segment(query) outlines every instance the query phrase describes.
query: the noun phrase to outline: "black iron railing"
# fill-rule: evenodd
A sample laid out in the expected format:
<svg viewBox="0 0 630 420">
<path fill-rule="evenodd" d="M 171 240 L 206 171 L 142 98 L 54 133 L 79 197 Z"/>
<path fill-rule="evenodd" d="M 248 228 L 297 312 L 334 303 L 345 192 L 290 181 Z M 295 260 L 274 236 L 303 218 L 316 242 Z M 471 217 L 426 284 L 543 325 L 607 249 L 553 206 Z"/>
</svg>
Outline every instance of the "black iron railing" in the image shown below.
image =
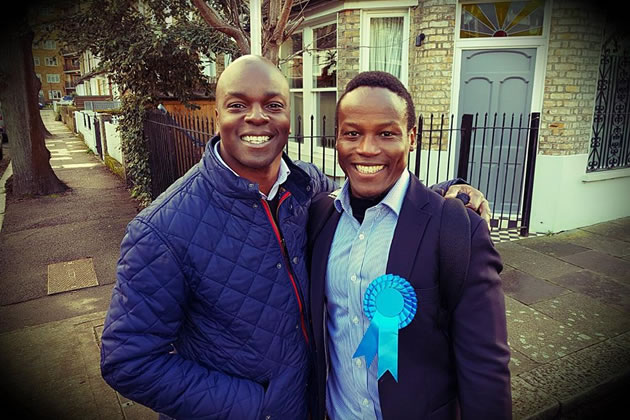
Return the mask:
<svg viewBox="0 0 630 420">
<path fill-rule="evenodd" d="M 417 149 L 408 155 L 408 169 L 427 185 L 438 183 L 458 176 L 467 180 L 470 184 L 484 193 L 489 200 L 494 217 L 491 224 L 497 229 L 519 229 L 522 235 L 528 235 L 539 120 L 539 113 L 528 115 L 463 115 L 458 127 L 453 116 L 420 116 L 418 122 Z M 206 145 L 215 131 L 214 120 L 205 117 L 182 114 L 171 114 L 155 111 L 148 113 L 143 130 L 149 146 L 152 178 L 152 194 L 154 198 L 199 161 Z M 344 174 L 338 164 L 335 142 L 334 129 L 327 136 L 322 129 L 322 135 L 316 135 L 314 117 L 310 116 L 308 134 L 303 133 L 302 119 L 298 117 L 296 131 L 289 139 L 285 151 L 292 159 L 310 162 L 318 166 L 325 174 L 338 183 L 343 182 Z"/>
</svg>

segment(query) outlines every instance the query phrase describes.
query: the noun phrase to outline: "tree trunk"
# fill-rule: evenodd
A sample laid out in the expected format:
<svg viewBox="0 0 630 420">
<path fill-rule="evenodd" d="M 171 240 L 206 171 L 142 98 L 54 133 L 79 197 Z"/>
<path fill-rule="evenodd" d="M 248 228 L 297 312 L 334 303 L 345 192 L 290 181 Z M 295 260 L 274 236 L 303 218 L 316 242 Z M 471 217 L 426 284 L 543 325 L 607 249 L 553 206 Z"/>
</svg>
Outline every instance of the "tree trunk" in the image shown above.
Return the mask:
<svg viewBox="0 0 630 420">
<path fill-rule="evenodd" d="M 45 130 L 41 117 L 38 104 L 38 81 L 34 71 L 32 52 L 33 33 L 22 15 L 11 23 L 8 31 L 3 31 L 0 37 L 0 97 L 8 135 L 10 139 L 13 172 L 12 191 L 14 195 L 43 195 L 65 191 L 69 188 L 57 178 L 50 165 L 50 154 L 45 145 Z"/>
</svg>

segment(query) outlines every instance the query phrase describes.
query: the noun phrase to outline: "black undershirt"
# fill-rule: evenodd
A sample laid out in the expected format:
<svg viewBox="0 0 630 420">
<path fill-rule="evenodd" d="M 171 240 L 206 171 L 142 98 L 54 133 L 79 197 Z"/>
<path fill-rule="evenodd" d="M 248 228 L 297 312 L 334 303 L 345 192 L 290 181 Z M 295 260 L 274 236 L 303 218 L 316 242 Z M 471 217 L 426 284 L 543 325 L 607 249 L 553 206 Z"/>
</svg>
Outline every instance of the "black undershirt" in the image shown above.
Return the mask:
<svg viewBox="0 0 630 420">
<path fill-rule="evenodd" d="M 350 203 L 352 210 L 353 215 L 357 221 L 361 224 L 364 218 L 366 210 L 378 204 L 387 194 L 390 190 L 384 191 L 381 195 L 371 198 L 358 198 L 354 197 L 350 187 Z"/>
</svg>

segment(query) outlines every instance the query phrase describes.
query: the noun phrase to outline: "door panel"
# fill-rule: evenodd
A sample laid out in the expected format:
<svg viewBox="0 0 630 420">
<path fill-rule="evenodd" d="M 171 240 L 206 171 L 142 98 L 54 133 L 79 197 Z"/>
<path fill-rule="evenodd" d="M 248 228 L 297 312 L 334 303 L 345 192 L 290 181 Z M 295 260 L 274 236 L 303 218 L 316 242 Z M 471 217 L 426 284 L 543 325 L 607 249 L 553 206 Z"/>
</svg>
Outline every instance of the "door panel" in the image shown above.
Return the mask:
<svg viewBox="0 0 630 420">
<path fill-rule="evenodd" d="M 526 130 L 518 130 L 520 122 L 522 128 L 527 127 L 531 105 L 536 53 L 536 49 L 519 49 L 497 50 L 471 50 L 462 52 L 461 78 L 459 104 L 459 115 L 468 114 L 478 115 L 472 141 L 469 169 L 469 181 L 483 192 L 489 200 L 495 216 L 518 212 L 518 207 L 525 153 L 525 140 Z"/>
</svg>

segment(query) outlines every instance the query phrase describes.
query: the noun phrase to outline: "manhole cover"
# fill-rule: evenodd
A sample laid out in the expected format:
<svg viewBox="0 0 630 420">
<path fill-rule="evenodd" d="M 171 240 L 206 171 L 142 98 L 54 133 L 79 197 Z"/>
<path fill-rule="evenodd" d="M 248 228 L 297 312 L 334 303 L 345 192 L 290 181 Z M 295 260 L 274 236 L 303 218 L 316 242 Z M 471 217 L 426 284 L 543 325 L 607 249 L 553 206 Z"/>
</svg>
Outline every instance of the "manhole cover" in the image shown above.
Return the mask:
<svg viewBox="0 0 630 420">
<path fill-rule="evenodd" d="M 98 284 L 92 258 L 88 258 L 48 265 L 48 295 L 99 285 Z"/>
</svg>

